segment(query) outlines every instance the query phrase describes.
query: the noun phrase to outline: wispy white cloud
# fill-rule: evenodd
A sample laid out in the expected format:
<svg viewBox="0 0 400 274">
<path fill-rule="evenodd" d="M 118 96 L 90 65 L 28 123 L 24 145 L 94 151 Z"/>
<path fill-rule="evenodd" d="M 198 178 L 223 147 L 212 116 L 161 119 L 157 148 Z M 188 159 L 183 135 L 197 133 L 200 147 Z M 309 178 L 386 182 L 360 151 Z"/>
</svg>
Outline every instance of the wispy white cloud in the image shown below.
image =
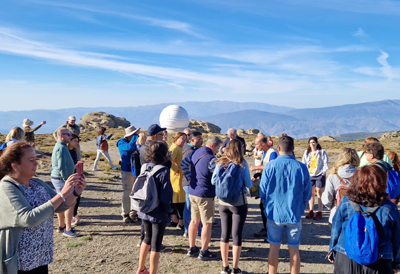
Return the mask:
<svg viewBox="0 0 400 274">
<path fill-rule="evenodd" d="M 354 69 L 354 72 L 360 73 L 365 75 L 379 77 L 387 78 L 387 80 L 391 81 L 394 79 L 400 79 L 400 68 L 394 68 L 388 63 L 387 59 L 389 58 L 389 54 L 387 52 L 381 51 L 381 55 L 377 58 L 377 62 L 381 65 L 381 67 L 377 67 L 365 66 Z"/>
<path fill-rule="evenodd" d="M 204 36 L 197 32 L 191 24 L 184 22 L 174 20 L 155 18 L 154 17 L 137 15 L 132 14 L 118 11 L 114 11 L 113 9 L 106 10 L 87 6 L 79 4 L 80 5 L 62 2 L 30 1 L 33 3 L 57 7 L 65 8 L 93 13 L 101 14 L 106 15 L 128 19 L 141 22 L 151 26 L 155 26 L 159 27 L 173 30 L 181 32 L 194 37 L 204 39 Z M 80 15 L 75 13 L 76 18 L 88 22 L 99 23 L 99 21 L 91 17 L 84 15 Z"/>
<path fill-rule="evenodd" d="M 364 31 L 362 28 L 358 28 L 357 32 L 353 34 L 354 37 L 361 38 L 365 38 L 369 37 Z"/>
<path fill-rule="evenodd" d="M 378 63 L 382 65 L 382 66 L 380 69 L 382 73 L 382 75 L 390 80 L 393 78 L 393 73 L 392 68 L 387 61 L 388 57 L 389 59 L 389 54 L 383 51 L 381 51 L 381 55 L 377 58 Z"/>
</svg>

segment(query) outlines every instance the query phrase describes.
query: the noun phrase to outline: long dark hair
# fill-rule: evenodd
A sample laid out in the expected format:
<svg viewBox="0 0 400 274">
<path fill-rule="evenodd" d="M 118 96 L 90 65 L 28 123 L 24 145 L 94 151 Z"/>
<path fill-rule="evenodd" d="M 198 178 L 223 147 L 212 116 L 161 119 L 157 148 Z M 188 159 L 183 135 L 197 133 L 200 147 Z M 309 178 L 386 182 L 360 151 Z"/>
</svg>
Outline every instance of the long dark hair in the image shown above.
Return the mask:
<svg viewBox="0 0 400 274">
<path fill-rule="evenodd" d="M 99 131 L 98 132 L 98 136 L 103 135 L 104 135 L 104 134 L 106 130 L 106 128 L 104 127 L 100 127 Z"/>
<path fill-rule="evenodd" d="M 386 191 L 387 185 L 387 174 L 383 169 L 376 165 L 368 165 L 360 168 L 355 172 L 351 179 L 351 183 L 346 195 L 348 199 L 358 204 L 369 207 L 372 207 L 383 204 L 388 199 L 388 195 Z"/>
<path fill-rule="evenodd" d="M 317 143 L 317 148 L 318 150 L 322 149 L 322 148 L 319 143 L 318 140 L 318 138 L 314 136 L 313 136 L 309 138 L 308 141 L 307 155 L 311 152 L 310 141 L 313 140 Z"/>
<path fill-rule="evenodd" d="M 1 179 L 5 176 L 10 174 L 13 170 L 12 165 L 14 163 L 20 164 L 21 160 L 24 155 L 24 150 L 28 148 L 29 148 L 33 149 L 31 145 L 29 143 L 25 142 L 18 142 L 10 145 L 5 148 L 4 150 L 0 151 L 1 154 L 0 159 L 0 179 Z"/>
</svg>

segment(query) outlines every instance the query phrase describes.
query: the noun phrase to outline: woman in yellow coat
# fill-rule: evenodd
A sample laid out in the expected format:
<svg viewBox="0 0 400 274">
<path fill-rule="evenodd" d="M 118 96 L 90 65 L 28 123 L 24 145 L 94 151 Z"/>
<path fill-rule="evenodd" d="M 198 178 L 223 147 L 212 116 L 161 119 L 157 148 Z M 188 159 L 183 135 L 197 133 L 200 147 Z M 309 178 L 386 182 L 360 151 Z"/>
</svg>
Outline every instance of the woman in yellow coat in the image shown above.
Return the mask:
<svg viewBox="0 0 400 274">
<path fill-rule="evenodd" d="M 182 169 L 180 164 L 183 156 L 182 151 L 182 147 L 186 142 L 187 136 L 184 132 L 178 132 L 174 140 L 173 144 L 169 148 L 171 159 L 172 165 L 170 171 L 170 177 L 171 183 L 173 190 L 173 200 L 172 202 L 175 209 L 172 218 L 171 226 L 175 226 L 183 230 L 184 228 L 183 217 L 183 213 L 185 202 L 185 191 L 183 190 L 182 183 L 183 174 Z"/>
</svg>

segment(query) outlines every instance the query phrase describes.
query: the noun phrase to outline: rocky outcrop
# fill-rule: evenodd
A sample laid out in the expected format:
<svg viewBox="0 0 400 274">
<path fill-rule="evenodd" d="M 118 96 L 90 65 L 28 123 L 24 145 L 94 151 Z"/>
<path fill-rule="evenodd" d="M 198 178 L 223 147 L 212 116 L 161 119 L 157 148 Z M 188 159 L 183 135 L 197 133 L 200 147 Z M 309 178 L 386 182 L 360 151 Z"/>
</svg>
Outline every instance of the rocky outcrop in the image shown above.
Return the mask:
<svg viewBox="0 0 400 274">
<path fill-rule="evenodd" d="M 195 131 L 198 131 L 204 133 L 218 133 L 218 135 L 221 131 L 221 128 L 219 127 L 214 124 L 208 122 L 197 120 L 190 120 L 189 124 L 189 128 Z"/>
<path fill-rule="evenodd" d="M 383 135 L 379 138 L 383 140 L 386 139 L 396 138 L 400 137 L 400 130 L 392 132 L 387 132 L 383 134 Z"/>
<path fill-rule="evenodd" d="M 254 135 L 259 133 L 260 131 L 257 129 L 251 128 L 247 130 L 246 133 L 246 134 L 250 135 Z"/>
<path fill-rule="evenodd" d="M 246 131 L 243 129 L 239 128 L 238 130 L 237 128 L 237 135 L 246 135 Z"/>
<path fill-rule="evenodd" d="M 325 141 L 336 142 L 340 142 L 331 136 L 323 136 L 319 138 L 318 137 L 318 141 Z"/>
<path fill-rule="evenodd" d="M 117 117 L 111 114 L 108 114 L 104 112 L 92 112 L 85 115 L 80 118 L 81 120 L 79 124 L 79 125 L 83 131 L 93 130 L 97 130 L 101 127 L 110 128 L 125 128 L 131 125 L 131 123 L 124 118 L 122 117 Z"/>
</svg>

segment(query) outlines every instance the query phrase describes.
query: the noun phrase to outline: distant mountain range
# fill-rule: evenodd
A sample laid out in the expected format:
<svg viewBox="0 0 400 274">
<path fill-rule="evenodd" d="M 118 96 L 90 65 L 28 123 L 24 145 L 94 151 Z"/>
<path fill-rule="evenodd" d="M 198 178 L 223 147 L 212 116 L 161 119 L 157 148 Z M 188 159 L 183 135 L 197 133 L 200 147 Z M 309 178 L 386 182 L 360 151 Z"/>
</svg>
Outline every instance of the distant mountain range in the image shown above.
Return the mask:
<svg viewBox="0 0 400 274">
<path fill-rule="evenodd" d="M 340 135 L 350 133 L 366 133 L 392 131 L 400 128 L 400 100 L 386 100 L 382 101 L 321 108 L 297 109 L 267 104 L 250 102 L 242 103 L 223 101 L 199 102 L 185 102 L 175 103 L 185 108 L 188 112 L 191 119 L 201 120 L 213 123 L 221 127 L 223 133 L 230 127 L 247 129 L 256 128 L 269 135 L 278 135 L 284 132 L 296 138 L 307 138 L 313 135 L 319 136 L 326 135 Z M 154 105 L 133 107 L 121 107 L 77 108 L 54 110 L 41 110 L 0 112 L 0 133 L 7 133 L 13 126 L 21 126 L 23 119 L 28 118 L 34 121 L 36 125 L 46 119 L 47 123 L 37 133 L 49 133 L 65 122 L 70 115 L 74 115 L 78 118 L 92 111 L 103 111 L 120 117 L 124 117 L 137 127 L 147 128 L 151 123 L 157 123 L 162 109 L 171 104 Z"/>
</svg>

